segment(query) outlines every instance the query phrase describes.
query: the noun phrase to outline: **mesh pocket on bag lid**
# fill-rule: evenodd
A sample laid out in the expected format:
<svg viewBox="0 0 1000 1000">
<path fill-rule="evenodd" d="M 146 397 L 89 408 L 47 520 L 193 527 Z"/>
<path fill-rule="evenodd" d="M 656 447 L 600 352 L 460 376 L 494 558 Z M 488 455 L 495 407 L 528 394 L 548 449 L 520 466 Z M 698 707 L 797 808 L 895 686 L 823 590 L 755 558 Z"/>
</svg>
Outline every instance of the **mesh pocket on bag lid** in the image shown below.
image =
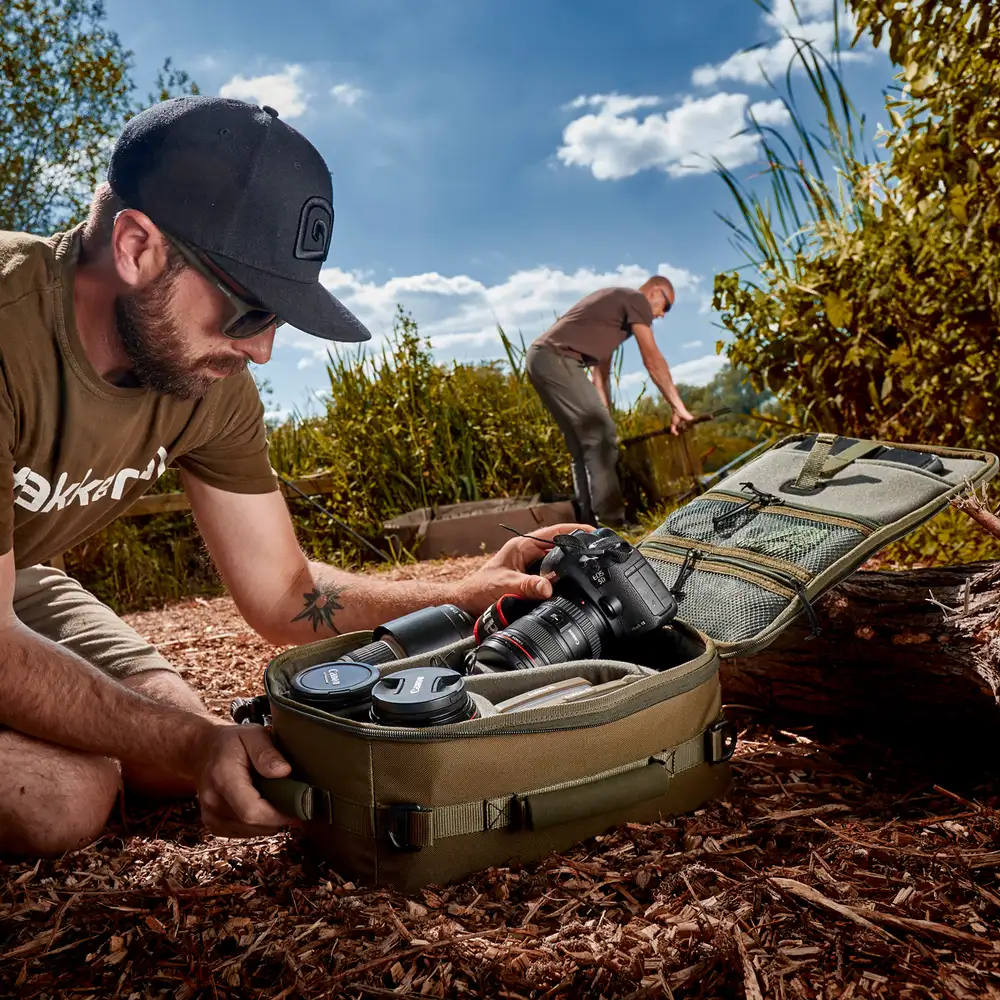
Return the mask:
<svg viewBox="0 0 1000 1000">
<path fill-rule="evenodd" d="M 728 574 L 708 571 L 700 567 L 685 578 L 682 595 L 678 595 L 678 616 L 686 623 L 700 630 L 719 642 L 734 643 L 750 639 L 765 629 L 790 602 L 791 597 L 784 597 L 761 586 Z M 678 564 L 658 560 L 650 553 L 647 557 L 665 583 L 672 588 L 676 584 L 681 568 Z"/>
<path fill-rule="evenodd" d="M 671 535 L 733 549 L 740 549 L 797 565 L 813 574 L 818 573 L 848 553 L 866 537 L 860 530 L 805 517 L 766 512 L 748 508 L 720 521 L 720 516 L 732 515 L 739 502 L 698 500 L 674 512 L 660 528 L 653 532 L 653 538 Z"/>
</svg>

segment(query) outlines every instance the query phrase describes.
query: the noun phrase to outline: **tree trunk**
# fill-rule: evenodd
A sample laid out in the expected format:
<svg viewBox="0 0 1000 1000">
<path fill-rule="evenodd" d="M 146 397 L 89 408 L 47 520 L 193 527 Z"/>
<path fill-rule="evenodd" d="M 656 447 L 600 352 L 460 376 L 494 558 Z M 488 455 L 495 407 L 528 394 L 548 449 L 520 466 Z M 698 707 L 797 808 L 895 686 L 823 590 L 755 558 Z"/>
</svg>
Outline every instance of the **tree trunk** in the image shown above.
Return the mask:
<svg viewBox="0 0 1000 1000">
<path fill-rule="evenodd" d="M 1000 562 L 897 572 L 858 572 L 826 595 L 815 605 L 823 633 L 808 640 L 808 630 L 798 624 L 762 653 L 723 662 L 722 679 L 725 701 L 762 708 L 771 714 L 833 718 L 867 730 L 873 725 L 930 737 L 939 731 L 960 729 L 972 736 L 977 727 L 987 726 L 991 735 L 1000 723 Z"/>
</svg>

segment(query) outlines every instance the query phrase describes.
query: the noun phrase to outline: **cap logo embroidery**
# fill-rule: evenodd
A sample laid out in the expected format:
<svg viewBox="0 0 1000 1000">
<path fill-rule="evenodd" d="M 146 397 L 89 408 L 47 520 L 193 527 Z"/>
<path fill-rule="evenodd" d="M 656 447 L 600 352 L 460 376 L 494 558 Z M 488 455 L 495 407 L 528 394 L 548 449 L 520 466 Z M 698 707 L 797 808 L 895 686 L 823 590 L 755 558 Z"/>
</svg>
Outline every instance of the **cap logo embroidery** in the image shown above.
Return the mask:
<svg viewBox="0 0 1000 1000">
<path fill-rule="evenodd" d="M 301 209 L 294 254 L 296 258 L 304 260 L 326 260 L 332 236 L 333 220 L 333 208 L 325 198 L 318 196 L 313 196 L 306 201 Z"/>
</svg>

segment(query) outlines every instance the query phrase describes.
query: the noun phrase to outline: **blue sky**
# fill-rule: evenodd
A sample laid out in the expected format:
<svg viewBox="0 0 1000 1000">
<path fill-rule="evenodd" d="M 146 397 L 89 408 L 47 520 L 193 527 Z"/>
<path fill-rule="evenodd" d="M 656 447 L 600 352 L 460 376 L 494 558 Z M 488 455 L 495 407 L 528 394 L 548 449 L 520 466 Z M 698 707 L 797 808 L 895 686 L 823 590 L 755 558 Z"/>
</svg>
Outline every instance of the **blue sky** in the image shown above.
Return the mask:
<svg viewBox="0 0 1000 1000">
<path fill-rule="evenodd" d="M 747 137 L 737 137 L 749 109 L 779 127 L 785 120 L 760 72 L 784 73 L 791 43 L 783 36 L 796 22 L 791 0 L 774 0 L 769 14 L 751 0 L 616 0 L 315 0 L 311 2 L 106 0 L 108 23 L 135 54 L 135 78 L 145 94 L 165 55 L 190 72 L 204 93 L 229 95 L 272 105 L 321 150 L 333 173 L 336 223 L 323 281 L 367 323 L 377 342 L 390 331 L 397 302 L 413 313 L 440 360 L 501 356 L 496 324 L 530 341 L 575 300 L 604 285 L 637 285 L 651 273 L 668 274 L 679 291 L 677 305 L 653 329 L 678 381 L 706 382 L 723 361 L 714 352 L 719 333 L 710 305 L 713 275 L 742 263 L 715 212 L 731 213 L 734 206 L 707 158 L 717 156 L 747 179 L 759 169 L 758 150 Z M 265 369 L 277 408 L 305 410 L 325 387 L 325 343 L 285 327 L 279 333 L 273 360 Z M 846 84 L 872 125 L 885 118 L 881 95 L 894 76 L 887 58 L 864 41 L 845 65 Z M 828 51 L 833 37 L 832 0 L 796 0 L 803 24 L 793 29 Z M 634 397 L 645 375 L 636 347 L 625 346 L 619 399 Z"/>
</svg>

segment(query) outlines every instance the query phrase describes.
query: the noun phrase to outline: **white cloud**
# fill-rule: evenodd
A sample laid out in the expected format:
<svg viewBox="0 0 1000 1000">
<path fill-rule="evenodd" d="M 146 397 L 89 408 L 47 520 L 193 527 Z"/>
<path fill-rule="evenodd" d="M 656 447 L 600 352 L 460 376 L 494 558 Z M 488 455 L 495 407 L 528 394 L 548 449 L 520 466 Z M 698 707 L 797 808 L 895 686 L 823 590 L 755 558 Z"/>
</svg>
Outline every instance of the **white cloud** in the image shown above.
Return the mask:
<svg viewBox="0 0 1000 1000">
<path fill-rule="evenodd" d="M 334 86 L 330 92 L 336 101 L 344 106 L 351 107 L 367 95 L 366 91 L 362 89 L 346 83 L 342 83 Z"/>
<path fill-rule="evenodd" d="M 645 169 L 659 169 L 674 177 L 695 173 L 707 173 L 714 169 L 713 156 L 730 169 L 755 161 L 759 151 L 759 136 L 746 132 L 751 114 L 762 123 L 781 126 L 791 119 L 781 101 L 751 102 L 746 94 L 719 93 L 706 98 L 686 97 L 681 105 L 663 112 L 650 113 L 641 119 L 629 112 L 661 102 L 657 98 L 608 95 L 577 98 L 573 106 L 597 108 L 567 124 L 557 156 L 565 165 L 588 167 L 598 180 L 614 180 L 631 176 Z"/>
<path fill-rule="evenodd" d="M 657 274 L 668 278 L 673 286 L 677 297 L 686 291 L 696 292 L 699 286 L 700 278 L 688 270 L 665 263 L 658 265 Z"/>
<path fill-rule="evenodd" d="M 637 288 L 652 272 L 635 265 L 623 265 L 612 271 L 599 272 L 585 267 L 571 273 L 548 267 L 538 267 L 516 272 L 500 283 L 489 285 L 466 275 L 445 276 L 436 272 L 394 277 L 379 285 L 370 275 L 345 271 L 332 266 L 321 271 L 321 282 L 363 321 L 373 333 L 373 340 L 368 346 L 377 350 L 388 331 L 398 302 L 414 316 L 422 336 L 430 338 L 435 349 L 491 345 L 496 356 L 500 349 L 498 323 L 516 343 L 521 332 L 528 343 L 545 330 L 569 306 L 598 288 L 615 285 Z M 698 301 L 699 277 L 686 269 L 661 262 L 656 271 L 669 277 L 677 290 L 679 306 Z M 303 370 L 313 360 L 326 361 L 327 342 L 301 334 L 289 343 L 307 354 L 297 365 Z"/>
<path fill-rule="evenodd" d="M 641 107 L 653 107 L 663 103 L 659 97 L 645 96 L 635 97 L 613 93 L 584 96 L 579 96 L 567 104 L 566 108 L 575 110 L 587 107 L 595 107 L 602 108 L 615 115 L 626 114 Z"/>
<path fill-rule="evenodd" d="M 698 386 L 707 384 L 728 362 L 726 357 L 714 354 L 710 354 L 671 367 L 671 372 L 675 381 Z"/>
<path fill-rule="evenodd" d="M 682 344 L 682 349 L 694 349 L 703 346 L 703 340 L 692 340 L 694 341 L 689 341 Z"/>
<path fill-rule="evenodd" d="M 796 56 L 797 48 L 804 43 L 810 43 L 818 54 L 828 57 L 835 51 L 838 27 L 842 43 L 852 37 L 856 28 L 851 12 L 842 6 L 835 26 L 832 0 L 794 0 L 774 0 L 770 12 L 764 12 L 763 20 L 772 40 L 752 49 L 735 53 L 721 63 L 699 66 L 692 72 L 692 81 L 697 86 L 710 87 L 725 81 L 737 81 L 752 85 L 763 84 L 766 77 L 774 80 L 784 74 Z M 868 51 L 849 49 L 845 45 L 841 50 L 841 58 L 846 61 L 868 58 Z M 796 69 L 803 69 L 799 61 Z"/>
<path fill-rule="evenodd" d="M 301 116 L 307 110 L 308 96 L 304 87 L 305 70 L 301 65 L 292 64 L 287 66 L 279 73 L 250 78 L 237 75 L 221 87 L 219 93 L 220 97 L 249 101 L 262 105 L 269 105 L 277 110 L 281 118 L 290 119 Z"/>
<path fill-rule="evenodd" d="M 299 359 L 296 368 L 301 371 L 314 365 L 317 359 L 312 356 L 307 356 Z"/>
<path fill-rule="evenodd" d="M 670 365 L 671 374 L 675 382 L 695 386 L 707 385 L 717 373 L 729 363 L 725 357 L 713 354 L 704 356 L 683 363 Z M 627 400 L 634 400 L 644 388 L 648 394 L 657 392 L 645 369 L 622 374 L 617 383 L 617 392 Z"/>
</svg>

